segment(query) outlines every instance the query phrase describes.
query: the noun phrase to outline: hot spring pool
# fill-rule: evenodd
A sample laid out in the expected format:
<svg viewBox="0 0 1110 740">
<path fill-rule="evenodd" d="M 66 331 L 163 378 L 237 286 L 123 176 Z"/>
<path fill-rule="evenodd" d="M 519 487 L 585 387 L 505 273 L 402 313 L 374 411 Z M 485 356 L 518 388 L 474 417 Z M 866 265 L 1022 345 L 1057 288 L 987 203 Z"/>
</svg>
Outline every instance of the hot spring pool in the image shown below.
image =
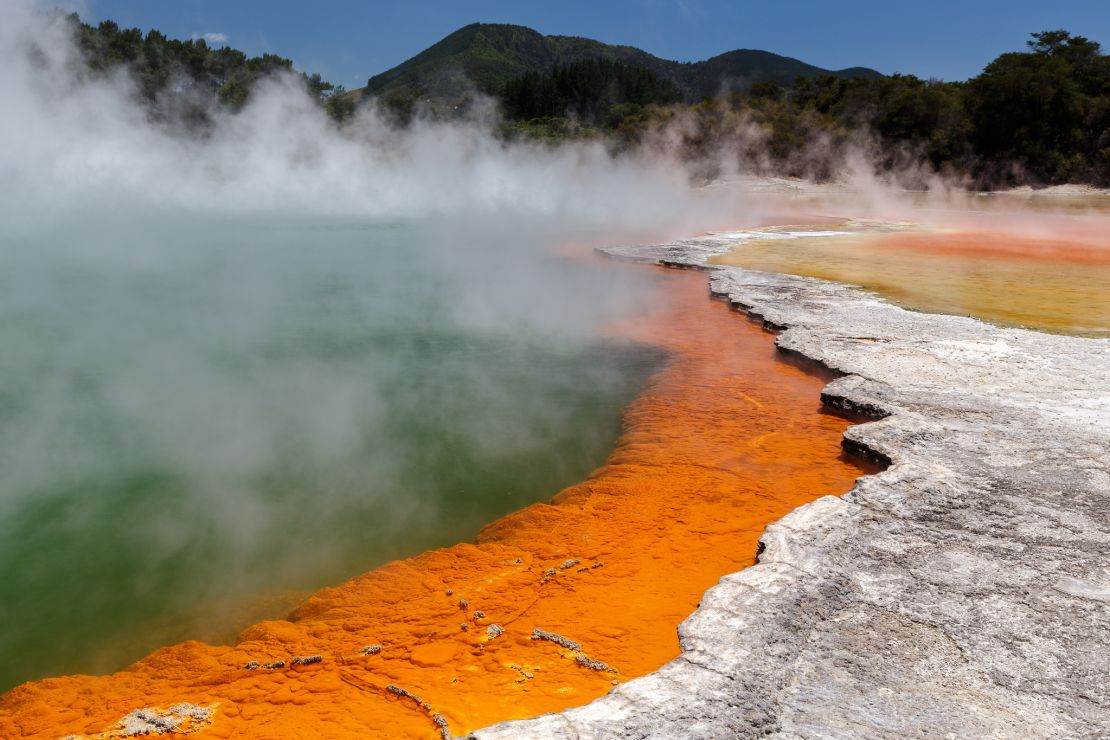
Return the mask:
<svg viewBox="0 0 1110 740">
<path fill-rule="evenodd" d="M 70 230 L 10 239 L 0 254 L 0 410 L 0 690 L 40 676 L 116 669 L 156 647 L 187 638 L 226 641 L 257 618 L 281 616 L 305 593 L 395 558 L 473 537 L 481 525 L 571 484 L 602 463 L 619 431 L 620 412 L 663 359 L 657 350 L 606 339 L 605 324 L 642 309 L 656 277 L 649 271 L 553 256 L 550 245 L 581 235 L 429 222 L 182 222 L 153 218 L 86 233 Z"/>
</svg>

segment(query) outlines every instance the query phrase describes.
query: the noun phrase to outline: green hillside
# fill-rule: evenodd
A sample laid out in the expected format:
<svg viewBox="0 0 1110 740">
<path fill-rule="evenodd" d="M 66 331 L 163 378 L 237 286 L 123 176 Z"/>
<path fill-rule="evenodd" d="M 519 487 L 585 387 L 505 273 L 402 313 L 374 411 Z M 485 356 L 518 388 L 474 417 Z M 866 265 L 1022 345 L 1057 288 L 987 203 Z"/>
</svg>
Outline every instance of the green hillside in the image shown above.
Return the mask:
<svg viewBox="0 0 1110 740">
<path fill-rule="evenodd" d="M 683 63 L 662 59 L 634 47 L 607 44 L 586 38 L 565 36 L 546 36 L 524 26 L 475 23 L 462 28 L 403 63 L 370 79 L 362 94 L 367 96 L 420 98 L 449 101 L 465 96 L 473 85 L 483 92 L 495 94 L 508 82 L 530 72 L 548 74 L 556 67 L 587 61 L 608 60 L 645 68 L 674 83 L 686 99 L 692 101 L 727 90 L 745 90 L 755 83 L 773 80 L 789 87 L 797 77 L 812 77 L 830 74 L 842 78 L 863 77 L 871 79 L 882 77 L 876 70 L 859 67 L 842 70 L 826 70 L 791 58 L 756 50 L 735 50 L 701 62 Z"/>
<path fill-rule="evenodd" d="M 810 78 L 831 75 L 838 78 L 849 79 L 857 77 L 877 79 L 883 76 L 877 71 L 863 67 L 854 67 L 840 70 L 826 70 L 795 59 L 760 50 L 740 49 L 721 54 L 704 61 L 679 66 L 679 81 L 689 98 L 696 99 L 719 94 L 723 91 L 743 91 L 760 82 L 776 82 L 785 87 L 791 87 L 797 78 Z"/>
</svg>

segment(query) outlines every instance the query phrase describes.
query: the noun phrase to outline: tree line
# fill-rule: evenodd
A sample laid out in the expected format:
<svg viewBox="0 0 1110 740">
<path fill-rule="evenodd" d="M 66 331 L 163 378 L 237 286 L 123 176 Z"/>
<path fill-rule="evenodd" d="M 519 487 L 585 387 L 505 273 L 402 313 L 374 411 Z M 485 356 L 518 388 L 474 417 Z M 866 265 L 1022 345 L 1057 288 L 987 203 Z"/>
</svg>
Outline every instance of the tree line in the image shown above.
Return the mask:
<svg viewBox="0 0 1110 740">
<path fill-rule="evenodd" d="M 604 58 L 558 66 L 547 73 L 527 73 L 510 80 L 497 93 L 506 121 L 501 130 L 508 137 L 541 137 L 555 142 L 578 137 L 605 138 L 617 150 L 650 144 L 654 133 L 678 130 L 681 154 L 690 161 L 719 161 L 721 151 L 735 151 L 743 166 L 759 172 L 817 178 L 833 177 L 840 157 L 863 140 L 882 170 L 900 171 L 920 167 L 957 177 L 976 187 L 1082 182 L 1110 187 L 1110 58 L 1095 41 L 1060 30 L 1033 33 L 1026 51 L 1001 54 L 977 76 L 965 82 L 946 82 L 896 74 L 876 79 L 825 77 L 799 78 L 789 89 L 775 82 L 758 83 L 745 92 L 707 98 L 692 105 L 684 103 L 674 81 L 643 67 Z M 279 74 L 294 74 L 308 93 L 340 124 L 352 118 L 358 97 L 316 76 L 297 72 L 290 60 L 273 54 L 250 57 L 232 47 L 212 47 L 202 39 L 174 40 L 155 30 L 124 29 L 109 20 L 92 27 L 73 15 L 68 17 L 89 74 L 103 74 L 125 65 L 135 82 L 135 93 L 155 117 L 202 129 L 209 124 L 213 106 L 240 111 L 260 82 Z M 409 104 L 395 119 L 403 124 L 414 115 Z M 389 101 L 377 102 L 389 111 Z"/>
<path fill-rule="evenodd" d="M 681 145 L 685 158 L 711 160 L 723 149 L 736 149 L 744 165 L 772 173 L 820 178 L 832 176 L 839 158 L 853 146 L 867 146 L 884 170 L 903 170 L 914 164 L 960 178 L 977 187 L 1083 182 L 1110 187 L 1110 58 L 1095 41 L 1060 30 L 1032 33 L 1027 51 L 1002 54 L 968 82 L 944 82 L 897 74 L 876 79 L 827 77 L 799 78 L 790 89 L 772 81 L 754 84 L 747 92 L 709 98 L 690 106 L 668 102 L 665 79 L 643 87 L 647 94 L 638 98 L 612 82 L 570 86 L 559 80 L 600 77 L 588 68 L 522 77 L 506 86 L 502 98 L 513 132 L 526 135 L 532 129 L 549 138 L 605 134 L 622 146 L 637 146 L 668 125 L 682 121 Z M 623 77 L 652 78 L 649 70 L 621 69 Z M 568 121 L 586 118 L 587 126 L 567 126 Z"/>
<path fill-rule="evenodd" d="M 355 103 L 343 88 L 323 80 L 319 74 L 309 75 L 295 71 L 291 60 L 272 54 L 250 57 L 238 50 L 227 46 L 212 47 L 203 38 L 184 40 L 171 39 L 155 29 L 144 34 L 139 28 L 124 29 L 110 19 L 95 26 L 82 22 L 75 13 L 66 17 L 87 70 L 93 74 L 106 74 L 125 66 L 134 81 L 138 100 L 147 107 L 153 117 L 184 124 L 190 128 L 201 128 L 210 124 L 213 105 L 234 112 L 240 111 L 259 82 L 280 74 L 293 74 L 300 80 L 309 94 L 321 104 L 334 119 L 341 122 L 353 116 Z"/>
<path fill-rule="evenodd" d="M 549 74 L 529 72 L 507 82 L 500 94 L 504 113 L 511 119 L 524 120 L 542 117 L 569 116 L 592 122 L 603 121 L 614 107 L 625 105 L 674 104 L 683 98 L 676 84 L 646 68 L 608 59 L 582 61 L 558 66 Z"/>
</svg>

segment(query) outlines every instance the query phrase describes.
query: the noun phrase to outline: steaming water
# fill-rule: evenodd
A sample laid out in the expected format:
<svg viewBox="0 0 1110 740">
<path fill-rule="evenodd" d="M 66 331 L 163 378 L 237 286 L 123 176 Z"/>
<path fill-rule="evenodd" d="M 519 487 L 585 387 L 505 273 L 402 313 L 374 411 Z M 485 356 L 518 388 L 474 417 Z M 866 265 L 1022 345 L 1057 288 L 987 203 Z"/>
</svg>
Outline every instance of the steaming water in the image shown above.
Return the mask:
<svg viewBox="0 0 1110 740">
<path fill-rule="evenodd" d="M 255 620 L 281 614 L 306 592 L 396 557 L 469 538 L 494 517 L 553 494 L 602 462 L 617 432 L 620 410 L 660 360 L 659 353 L 606 340 L 606 325 L 642 311 L 653 296 L 651 272 L 556 257 L 555 246 L 633 231 L 689 233 L 732 200 L 692 193 L 685 169 L 661 152 L 614 158 L 596 141 L 556 149 L 501 141 L 491 112 L 477 105 L 468 121 L 417 120 L 400 130 L 369 105 L 340 130 L 291 74 L 260 82 L 241 113 L 212 108 L 210 130 L 191 131 L 172 115 L 183 100 L 205 106 L 186 85 L 170 85 L 155 114 L 137 100 L 127 70 L 89 75 L 66 22 L 34 0 L 4 0 L 0 13 L 0 411 L 0 688 L 50 673 L 111 670 L 157 646 L 188 637 L 224 641 Z"/>
<path fill-rule="evenodd" d="M 280 615 L 300 593 L 399 557 L 472 537 L 483 523 L 571 484 L 601 463 L 618 431 L 620 411 L 661 358 L 652 350 L 604 339 L 604 323 L 643 309 L 654 277 L 645 271 L 558 258 L 546 248 L 570 235 L 549 229 L 543 238 L 507 226 L 481 228 L 456 222 L 320 222 L 231 219 L 200 224 L 132 215 L 86 234 L 40 232 L 33 237 L 8 238 L 0 255 L 0 343 L 0 687 L 48 674 L 115 669 L 161 644 L 189 637 L 228 639 L 255 618 Z"/>
</svg>

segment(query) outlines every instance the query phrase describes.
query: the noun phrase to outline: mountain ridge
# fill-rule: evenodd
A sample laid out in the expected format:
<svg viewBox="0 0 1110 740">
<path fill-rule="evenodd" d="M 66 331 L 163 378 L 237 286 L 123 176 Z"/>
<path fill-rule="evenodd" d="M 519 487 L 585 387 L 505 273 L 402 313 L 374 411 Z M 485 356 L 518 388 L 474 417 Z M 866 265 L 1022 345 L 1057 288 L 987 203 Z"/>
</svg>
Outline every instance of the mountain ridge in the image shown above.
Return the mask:
<svg viewBox="0 0 1110 740">
<path fill-rule="evenodd" d="M 660 58 L 636 47 L 610 44 L 579 36 L 545 35 L 529 27 L 509 24 L 472 23 L 457 30 L 402 63 L 370 78 L 360 92 L 365 97 L 387 97 L 396 96 L 447 101 L 464 97 L 474 89 L 487 94 L 496 94 L 505 83 L 528 72 L 548 74 L 556 67 L 583 61 L 606 59 L 646 68 L 675 83 L 689 102 L 728 91 L 749 89 L 754 83 L 772 81 L 789 88 L 797 78 L 822 76 L 880 78 L 883 74 L 864 66 L 829 71 L 796 59 L 761 50 L 735 49 L 698 62 L 681 62 Z"/>
</svg>

